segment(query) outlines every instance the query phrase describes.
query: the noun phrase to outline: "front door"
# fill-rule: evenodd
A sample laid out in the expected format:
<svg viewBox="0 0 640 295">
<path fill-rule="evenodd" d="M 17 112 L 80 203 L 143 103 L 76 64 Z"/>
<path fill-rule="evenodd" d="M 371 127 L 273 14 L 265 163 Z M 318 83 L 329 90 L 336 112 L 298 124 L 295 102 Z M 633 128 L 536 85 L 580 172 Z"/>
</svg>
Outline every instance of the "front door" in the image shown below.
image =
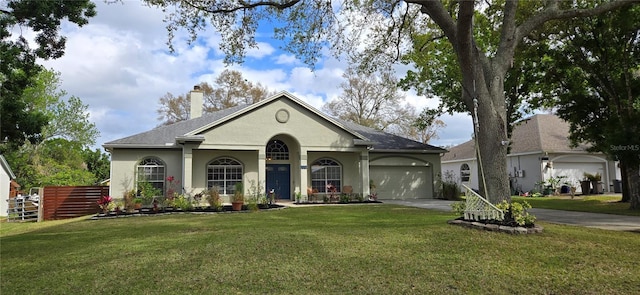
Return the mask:
<svg viewBox="0 0 640 295">
<path fill-rule="evenodd" d="M 266 167 L 266 188 L 265 186 L 267 196 L 272 189 L 277 199 L 290 199 L 290 164 L 268 164 Z"/>
</svg>

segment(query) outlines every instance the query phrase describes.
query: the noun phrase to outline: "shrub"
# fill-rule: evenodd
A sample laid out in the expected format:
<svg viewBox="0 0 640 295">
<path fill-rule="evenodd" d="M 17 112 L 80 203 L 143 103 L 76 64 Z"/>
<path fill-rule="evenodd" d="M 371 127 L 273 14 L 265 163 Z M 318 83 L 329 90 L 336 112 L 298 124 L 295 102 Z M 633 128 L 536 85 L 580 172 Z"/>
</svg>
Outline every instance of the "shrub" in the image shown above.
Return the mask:
<svg viewBox="0 0 640 295">
<path fill-rule="evenodd" d="M 173 199 L 173 207 L 175 208 L 179 208 L 186 211 L 192 209 L 192 204 L 188 197 L 185 197 L 187 196 L 180 194 L 182 195 L 179 195 Z"/>
<path fill-rule="evenodd" d="M 221 211 L 222 207 L 222 201 L 219 193 L 219 189 L 218 186 L 213 186 L 207 191 L 206 196 L 208 202 L 211 208 L 217 211 Z"/>
<path fill-rule="evenodd" d="M 341 194 L 339 203 L 349 203 L 351 198 L 350 199 L 350 195 L 346 194 Z"/>
<path fill-rule="evenodd" d="M 463 216 L 466 209 L 466 202 L 462 201 L 460 201 L 451 204 L 452 210 L 455 214 L 462 216 Z"/>
<path fill-rule="evenodd" d="M 524 201 L 522 203 L 514 201 L 510 203 L 505 200 L 501 203 L 500 203 L 495 206 L 505 212 L 505 221 L 513 221 L 521 226 L 532 226 L 537 218 L 526 211 L 532 207 L 528 202 Z"/>
<path fill-rule="evenodd" d="M 447 200 L 459 200 L 460 198 L 461 192 L 460 188 L 458 184 L 459 183 L 459 179 L 456 175 L 452 170 L 446 170 L 442 178 L 442 197 Z"/>
</svg>

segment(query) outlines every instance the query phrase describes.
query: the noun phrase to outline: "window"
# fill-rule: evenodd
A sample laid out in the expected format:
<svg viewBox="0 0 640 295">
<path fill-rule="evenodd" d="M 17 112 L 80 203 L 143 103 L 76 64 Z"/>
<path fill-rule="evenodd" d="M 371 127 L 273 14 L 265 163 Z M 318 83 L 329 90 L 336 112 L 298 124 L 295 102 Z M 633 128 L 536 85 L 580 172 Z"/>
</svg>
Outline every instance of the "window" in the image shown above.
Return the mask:
<svg viewBox="0 0 640 295">
<path fill-rule="evenodd" d="M 466 164 L 462 164 L 460 168 L 460 173 L 461 181 L 464 182 L 468 182 L 470 179 L 470 169 L 469 165 L 465 163 Z"/>
<path fill-rule="evenodd" d="M 145 158 L 138 163 L 136 170 L 137 175 L 136 176 L 137 183 L 136 187 L 139 187 L 139 184 L 143 182 L 147 182 L 151 184 L 154 188 L 159 189 L 164 196 L 165 176 L 165 164 L 160 159 L 153 157 L 149 157 Z"/>
<path fill-rule="evenodd" d="M 229 158 L 219 158 L 209 163 L 207 167 L 207 187 L 209 188 L 217 186 L 221 195 L 230 195 L 234 193 L 236 183 L 241 183 L 243 176 L 243 168 L 241 163 L 236 160 Z"/>
<path fill-rule="evenodd" d="M 280 140 L 273 140 L 268 143 L 266 147 L 266 156 L 267 160 L 289 160 L 289 152 L 288 148 L 286 144 Z"/>
<path fill-rule="evenodd" d="M 341 192 L 341 168 L 340 164 L 333 160 L 324 158 L 325 159 L 320 159 L 314 162 L 311 167 L 311 180 L 312 188 L 320 193 L 327 193 L 331 187 L 335 188 L 335 192 Z"/>
</svg>

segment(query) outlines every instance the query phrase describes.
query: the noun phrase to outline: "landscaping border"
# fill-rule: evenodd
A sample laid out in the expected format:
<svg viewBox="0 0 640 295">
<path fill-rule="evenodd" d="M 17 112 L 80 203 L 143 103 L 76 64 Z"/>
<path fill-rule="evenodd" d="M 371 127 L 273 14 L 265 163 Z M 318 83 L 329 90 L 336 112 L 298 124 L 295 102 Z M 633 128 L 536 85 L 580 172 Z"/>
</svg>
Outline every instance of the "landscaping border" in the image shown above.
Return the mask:
<svg viewBox="0 0 640 295">
<path fill-rule="evenodd" d="M 502 232 L 512 234 L 531 234 L 542 233 L 544 228 L 542 226 L 536 225 L 532 227 L 516 227 L 494 224 L 482 223 L 482 222 L 457 219 L 447 221 L 448 225 L 449 224 L 484 230 Z"/>
</svg>

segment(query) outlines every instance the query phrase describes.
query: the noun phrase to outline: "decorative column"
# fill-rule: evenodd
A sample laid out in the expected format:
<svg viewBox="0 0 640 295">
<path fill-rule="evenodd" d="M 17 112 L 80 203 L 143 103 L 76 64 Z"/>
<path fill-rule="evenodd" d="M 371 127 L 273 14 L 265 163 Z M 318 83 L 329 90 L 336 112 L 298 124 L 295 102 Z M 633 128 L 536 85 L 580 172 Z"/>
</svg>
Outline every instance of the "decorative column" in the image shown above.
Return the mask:
<svg viewBox="0 0 640 295">
<path fill-rule="evenodd" d="M 182 159 L 183 157 L 182 178 L 182 184 L 184 192 L 188 194 L 192 192 L 193 188 L 193 150 L 191 146 L 187 144 L 184 144 L 182 152 L 183 152 Z"/>
<path fill-rule="evenodd" d="M 266 191 L 266 149 L 264 146 L 258 149 L 258 183 L 258 187 L 263 186 Z"/>
<path fill-rule="evenodd" d="M 303 197 L 304 195 L 303 199 L 308 201 L 309 200 L 309 196 L 307 195 L 308 181 L 308 173 L 309 169 L 307 165 L 307 150 L 302 148 L 300 150 L 300 167 L 299 171 L 300 175 L 300 192 Z"/>
<path fill-rule="evenodd" d="M 360 157 L 360 167 L 362 179 L 362 193 L 364 198 L 365 198 L 371 194 L 369 184 L 370 180 L 369 169 L 369 154 L 368 150 L 365 150 L 361 152 Z"/>
</svg>

